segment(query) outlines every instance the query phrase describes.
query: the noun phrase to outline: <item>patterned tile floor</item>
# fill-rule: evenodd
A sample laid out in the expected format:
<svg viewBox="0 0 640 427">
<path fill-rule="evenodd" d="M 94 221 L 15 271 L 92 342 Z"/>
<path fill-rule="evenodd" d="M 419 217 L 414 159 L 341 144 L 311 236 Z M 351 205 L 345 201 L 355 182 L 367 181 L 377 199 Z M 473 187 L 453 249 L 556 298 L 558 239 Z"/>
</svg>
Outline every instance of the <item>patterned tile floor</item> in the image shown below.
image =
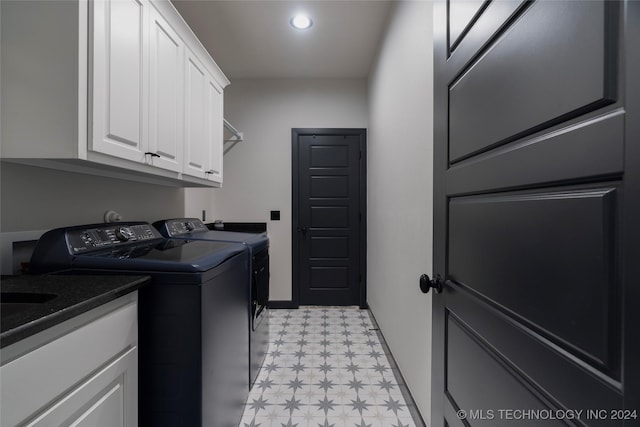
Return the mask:
<svg viewBox="0 0 640 427">
<path fill-rule="evenodd" d="M 408 406 L 402 391 L 402 381 L 396 378 L 392 364 L 385 354 L 385 350 L 367 310 L 352 308 L 303 307 L 295 310 L 271 310 L 271 340 L 268 354 L 247 402 L 240 427 L 419 427 L 423 425 L 418 416 L 417 421 L 411 415 L 416 412 L 411 402 Z"/>
</svg>

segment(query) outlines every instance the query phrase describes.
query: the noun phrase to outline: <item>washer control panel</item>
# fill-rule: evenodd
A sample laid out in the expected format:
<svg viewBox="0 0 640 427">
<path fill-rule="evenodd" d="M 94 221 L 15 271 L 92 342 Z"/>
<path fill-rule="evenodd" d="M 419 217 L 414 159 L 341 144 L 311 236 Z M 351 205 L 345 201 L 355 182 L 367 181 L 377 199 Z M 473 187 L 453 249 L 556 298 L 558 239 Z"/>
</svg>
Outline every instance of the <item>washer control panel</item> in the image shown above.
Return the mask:
<svg viewBox="0 0 640 427">
<path fill-rule="evenodd" d="M 66 236 L 69 249 L 72 254 L 78 254 L 97 249 L 113 247 L 128 243 L 148 241 L 162 237 L 158 231 L 154 229 L 151 225 L 143 223 L 136 223 L 130 224 L 125 223 L 121 224 L 96 225 L 85 229 L 76 229 L 68 230 Z"/>
<path fill-rule="evenodd" d="M 163 222 L 162 226 L 166 232 L 170 237 L 174 237 L 196 232 L 208 231 L 208 227 L 199 219 L 195 218 L 182 218 L 180 219 L 174 219 L 168 220 Z"/>
</svg>

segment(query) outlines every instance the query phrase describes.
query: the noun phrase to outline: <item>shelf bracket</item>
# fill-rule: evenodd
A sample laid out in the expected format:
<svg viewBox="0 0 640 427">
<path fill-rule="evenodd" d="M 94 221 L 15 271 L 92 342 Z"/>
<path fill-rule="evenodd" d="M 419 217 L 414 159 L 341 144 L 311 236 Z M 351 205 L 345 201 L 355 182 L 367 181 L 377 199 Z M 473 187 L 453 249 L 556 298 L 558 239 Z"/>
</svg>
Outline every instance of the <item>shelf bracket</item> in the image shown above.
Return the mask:
<svg viewBox="0 0 640 427">
<path fill-rule="evenodd" d="M 225 154 L 235 146 L 239 142 L 243 141 L 243 133 L 239 131 L 225 119 L 223 119 L 224 128 L 227 132 L 231 134 L 231 138 L 225 138 L 223 142 L 225 143 L 230 143 L 230 145 L 224 147 L 223 152 Z"/>
</svg>

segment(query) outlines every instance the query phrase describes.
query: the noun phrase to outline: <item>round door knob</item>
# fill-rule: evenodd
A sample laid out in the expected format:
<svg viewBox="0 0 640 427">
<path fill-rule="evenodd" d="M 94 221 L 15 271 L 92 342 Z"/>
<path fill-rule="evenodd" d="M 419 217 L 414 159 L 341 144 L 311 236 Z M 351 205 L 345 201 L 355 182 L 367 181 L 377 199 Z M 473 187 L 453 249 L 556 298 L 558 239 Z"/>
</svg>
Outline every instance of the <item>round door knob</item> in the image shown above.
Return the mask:
<svg viewBox="0 0 640 427">
<path fill-rule="evenodd" d="M 426 274 L 422 274 L 420 277 L 420 288 L 423 293 L 428 293 L 432 287 L 438 294 L 442 292 L 443 286 L 443 282 L 440 276 L 436 275 L 434 279 L 430 279 L 430 277 Z"/>
</svg>

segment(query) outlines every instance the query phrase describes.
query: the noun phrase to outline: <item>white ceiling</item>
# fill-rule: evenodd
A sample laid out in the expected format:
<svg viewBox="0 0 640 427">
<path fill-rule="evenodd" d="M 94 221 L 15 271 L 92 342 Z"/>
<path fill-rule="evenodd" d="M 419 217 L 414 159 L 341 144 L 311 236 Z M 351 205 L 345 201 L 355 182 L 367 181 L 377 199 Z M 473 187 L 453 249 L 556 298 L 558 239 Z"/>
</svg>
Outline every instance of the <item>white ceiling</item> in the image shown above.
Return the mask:
<svg viewBox="0 0 640 427">
<path fill-rule="evenodd" d="M 368 76 L 384 32 L 392 1 L 383 0 L 317 0 L 313 1 L 235 0 L 171 0 L 228 78 L 364 78 Z M 290 18 L 298 11 L 306 12 L 314 21 L 312 28 L 305 31 L 295 30 L 289 24 Z"/>
</svg>

